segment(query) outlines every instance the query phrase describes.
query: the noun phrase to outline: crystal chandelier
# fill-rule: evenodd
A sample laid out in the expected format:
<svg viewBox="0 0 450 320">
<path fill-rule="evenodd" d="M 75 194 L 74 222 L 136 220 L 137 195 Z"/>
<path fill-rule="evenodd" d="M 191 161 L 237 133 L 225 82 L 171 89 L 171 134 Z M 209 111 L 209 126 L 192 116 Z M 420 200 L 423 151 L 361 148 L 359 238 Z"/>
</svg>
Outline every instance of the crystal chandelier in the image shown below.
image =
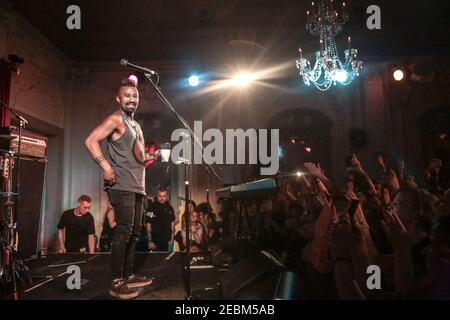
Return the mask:
<svg viewBox="0 0 450 320">
<path fill-rule="evenodd" d="M 313 68 L 308 60 L 303 58 L 301 48 L 299 48 L 300 56 L 296 61 L 296 65 L 305 84 L 309 86 L 311 82 L 321 91 L 326 91 L 333 85 L 340 83 L 344 85 L 351 83 L 355 76 L 359 76 L 359 71 L 362 66 L 362 62 L 357 59 L 357 49 L 351 49 L 351 38 L 348 36 L 348 47 L 344 52 L 344 62 L 339 59 L 335 38 L 342 30 L 344 25 L 349 19 L 346 9 L 345 1 L 342 5 L 342 12 L 340 15 L 333 7 L 333 0 L 319 0 L 317 9 L 313 1 L 311 14 L 307 10 L 307 20 L 306 29 L 314 36 L 320 37 L 320 50 L 315 53 L 316 60 Z"/>
</svg>

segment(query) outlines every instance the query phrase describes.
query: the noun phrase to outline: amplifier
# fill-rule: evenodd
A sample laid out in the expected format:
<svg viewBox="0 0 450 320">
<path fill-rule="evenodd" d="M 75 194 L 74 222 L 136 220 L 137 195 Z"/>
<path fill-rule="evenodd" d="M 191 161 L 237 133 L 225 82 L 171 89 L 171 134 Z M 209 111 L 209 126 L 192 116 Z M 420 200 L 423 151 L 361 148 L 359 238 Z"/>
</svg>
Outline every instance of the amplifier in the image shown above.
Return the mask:
<svg viewBox="0 0 450 320">
<path fill-rule="evenodd" d="M 45 137 L 29 134 L 31 133 L 27 132 L 22 134 L 21 153 L 22 156 L 29 156 L 39 158 L 46 158 L 47 140 Z M 10 150 L 16 153 L 18 152 L 18 145 L 19 137 L 18 133 L 15 132 L 10 135 L 15 138 L 10 142 Z"/>
</svg>

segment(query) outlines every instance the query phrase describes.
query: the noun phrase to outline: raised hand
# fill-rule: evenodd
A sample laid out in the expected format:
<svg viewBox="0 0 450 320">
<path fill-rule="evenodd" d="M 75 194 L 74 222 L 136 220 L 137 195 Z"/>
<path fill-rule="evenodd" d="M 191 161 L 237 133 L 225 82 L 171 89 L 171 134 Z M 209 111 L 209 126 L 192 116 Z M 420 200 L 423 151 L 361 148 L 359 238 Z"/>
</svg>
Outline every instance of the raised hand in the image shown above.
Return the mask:
<svg viewBox="0 0 450 320">
<path fill-rule="evenodd" d="M 364 171 L 359 160 L 358 160 L 355 155 L 355 157 L 351 160 L 350 169 L 358 171 L 364 172 Z"/>
<path fill-rule="evenodd" d="M 404 250 L 410 250 L 414 244 L 416 237 L 418 229 L 417 222 L 416 220 L 413 221 L 408 229 L 405 227 L 401 220 L 396 213 L 391 213 L 389 212 L 385 214 L 385 219 L 381 223 L 382 226 L 395 251 Z"/>
<path fill-rule="evenodd" d="M 405 163 L 403 160 L 399 160 L 398 163 L 398 171 L 400 176 L 403 176 L 404 175 Z"/>
<path fill-rule="evenodd" d="M 320 164 L 308 163 L 304 163 L 303 165 L 304 167 L 309 173 L 318 178 L 320 178 L 324 177 L 323 171 L 322 170 L 320 166 Z"/>
<path fill-rule="evenodd" d="M 385 168 L 385 165 L 384 160 L 382 155 L 378 155 L 376 159 L 377 164 L 384 168 Z"/>
</svg>

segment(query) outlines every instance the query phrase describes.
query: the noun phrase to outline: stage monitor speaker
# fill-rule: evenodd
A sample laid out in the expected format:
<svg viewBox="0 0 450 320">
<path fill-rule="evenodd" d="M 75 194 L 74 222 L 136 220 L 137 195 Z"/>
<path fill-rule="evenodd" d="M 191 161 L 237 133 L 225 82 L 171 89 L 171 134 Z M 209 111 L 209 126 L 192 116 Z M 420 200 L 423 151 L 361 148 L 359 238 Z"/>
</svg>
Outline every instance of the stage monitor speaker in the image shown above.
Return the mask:
<svg viewBox="0 0 450 320">
<path fill-rule="evenodd" d="M 260 300 L 273 299 L 296 299 L 298 291 L 297 278 L 293 273 L 287 271 L 285 266 L 273 255 L 266 251 L 261 251 L 233 265 L 228 272 L 224 274 L 220 281 L 222 299 L 245 300 L 252 299 Z"/>
<path fill-rule="evenodd" d="M 37 254 L 40 246 L 40 236 L 42 224 L 42 212 L 43 194 L 45 175 L 47 163 L 47 159 L 40 159 L 25 157 L 21 157 L 20 162 L 20 194 L 19 205 L 17 209 L 18 252 L 21 258 L 27 258 Z M 17 165 L 16 162 L 13 171 L 13 189 L 16 193 Z"/>
</svg>

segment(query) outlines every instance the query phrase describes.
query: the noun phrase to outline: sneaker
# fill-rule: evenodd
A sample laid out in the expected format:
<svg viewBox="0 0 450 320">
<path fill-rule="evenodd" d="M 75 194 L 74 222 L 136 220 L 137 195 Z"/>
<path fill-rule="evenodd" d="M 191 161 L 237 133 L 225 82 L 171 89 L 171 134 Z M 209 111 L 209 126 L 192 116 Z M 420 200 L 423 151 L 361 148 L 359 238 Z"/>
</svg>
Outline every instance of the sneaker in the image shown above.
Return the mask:
<svg viewBox="0 0 450 320">
<path fill-rule="evenodd" d="M 151 284 L 152 282 L 152 280 L 144 276 L 131 275 L 131 276 L 126 279 L 125 282 L 129 289 L 130 288 L 140 288 Z"/>
<path fill-rule="evenodd" d="M 109 292 L 111 296 L 124 300 L 136 298 L 139 294 L 139 290 L 132 289 L 128 287 L 123 279 L 119 279 L 121 280 L 114 280 L 110 288 Z"/>
</svg>

